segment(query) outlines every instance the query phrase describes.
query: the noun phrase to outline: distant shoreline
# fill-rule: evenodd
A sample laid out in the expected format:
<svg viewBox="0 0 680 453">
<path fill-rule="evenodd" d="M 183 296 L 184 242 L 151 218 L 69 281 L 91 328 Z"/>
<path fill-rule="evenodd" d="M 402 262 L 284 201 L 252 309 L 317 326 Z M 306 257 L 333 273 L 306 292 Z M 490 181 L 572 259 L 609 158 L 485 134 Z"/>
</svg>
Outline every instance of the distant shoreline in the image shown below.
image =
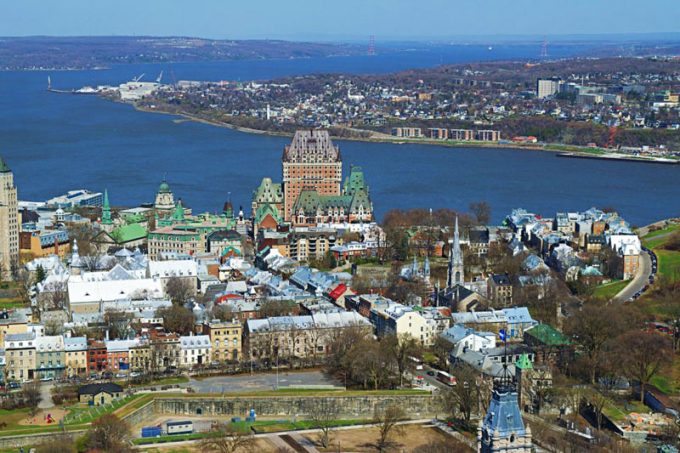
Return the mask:
<svg viewBox="0 0 680 453">
<path fill-rule="evenodd" d="M 353 141 L 373 143 L 408 144 L 441 146 L 453 148 L 483 148 L 546 152 L 553 153 L 559 157 L 576 158 L 587 158 L 599 160 L 622 162 L 666 164 L 675 165 L 680 164 L 680 160 L 667 159 L 663 160 L 658 160 L 651 158 L 641 158 L 633 156 L 622 156 L 604 153 L 596 153 L 577 146 L 554 144 L 547 144 L 543 145 L 537 144 L 506 143 L 471 141 L 467 142 L 456 142 L 427 139 L 417 139 L 394 137 L 367 130 L 353 129 L 362 132 L 375 134 L 370 137 L 348 137 L 332 136 L 335 141 Z M 155 113 L 178 116 L 186 120 L 229 129 L 251 134 L 284 137 L 292 137 L 294 133 L 255 129 L 209 119 L 183 112 L 170 112 L 158 109 L 153 109 L 131 104 L 137 111 Z"/>
</svg>

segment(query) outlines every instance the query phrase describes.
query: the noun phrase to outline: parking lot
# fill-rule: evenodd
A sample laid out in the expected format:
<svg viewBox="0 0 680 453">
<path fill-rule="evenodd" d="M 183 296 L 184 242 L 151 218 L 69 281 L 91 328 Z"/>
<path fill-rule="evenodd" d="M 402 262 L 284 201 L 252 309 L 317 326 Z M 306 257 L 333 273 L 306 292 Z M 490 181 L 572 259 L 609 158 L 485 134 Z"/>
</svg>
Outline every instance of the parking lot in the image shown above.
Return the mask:
<svg viewBox="0 0 680 453">
<path fill-rule="evenodd" d="M 198 393 L 218 393 L 241 392 L 260 390 L 273 390 L 277 388 L 315 386 L 334 386 L 343 387 L 342 383 L 327 375 L 322 372 L 322 371 L 279 372 L 277 377 L 277 372 L 238 375 L 234 376 L 221 376 L 205 378 L 192 378 L 188 383 L 179 385 L 182 387 L 188 387 Z"/>
</svg>

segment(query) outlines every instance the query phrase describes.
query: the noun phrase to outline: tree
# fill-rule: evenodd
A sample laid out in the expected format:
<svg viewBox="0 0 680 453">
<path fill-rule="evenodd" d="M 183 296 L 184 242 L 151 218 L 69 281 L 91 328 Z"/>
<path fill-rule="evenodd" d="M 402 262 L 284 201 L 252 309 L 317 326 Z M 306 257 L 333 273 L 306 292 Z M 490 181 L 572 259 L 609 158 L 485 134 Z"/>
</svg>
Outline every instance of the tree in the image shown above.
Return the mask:
<svg viewBox="0 0 680 453">
<path fill-rule="evenodd" d="M 33 381 L 23 385 L 22 390 L 22 397 L 29 410 L 30 415 L 33 416 L 37 413 L 38 405 L 42 400 L 42 396 L 40 390 L 39 384 Z"/>
<path fill-rule="evenodd" d="M 164 322 L 164 326 L 168 331 L 178 333 L 182 335 L 188 335 L 193 329 L 195 322 L 195 317 L 193 312 L 182 306 L 174 305 L 173 306 L 164 308 L 157 310 L 157 316 L 163 318 Z"/>
<path fill-rule="evenodd" d="M 109 332 L 110 339 L 128 339 L 132 331 L 132 322 L 134 318 L 133 314 L 121 310 L 109 309 L 104 313 L 104 322 Z"/>
<path fill-rule="evenodd" d="M 64 435 L 57 435 L 55 436 L 51 436 L 48 442 L 43 443 L 36 448 L 36 453 L 76 453 L 77 451 L 75 444 L 71 437 Z"/>
<path fill-rule="evenodd" d="M 169 278 L 165 286 L 165 291 L 167 295 L 175 305 L 182 305 L 191 297 L 195 295 L 195 289 L 189 280 L 179 277 L 174 276 Z"/>
<path fill-rule="evenodd" d="M 112 414 L 105 414 L 93 422 L 90 429 L 87 434 L 87 446 L 92 449 L 99 450 L 106 452 L 128 452 L 132 450 L 129 444 L 131 436 L 130 427 L 127 422 Z"/>
<path fill-rule="evenodd" d="M 377 425 L 379 434 L 376 446 L 380 452 L 386 451 L 391 443 L 389 439 L 393 433 L 401 434 L 402 428 L 397 424 L 401 421 L 405 419 L 405 412 L 401 407 L 395 404 L 393 404 L 381 409 L 376 407 L 373 419 L 373 422 Z"/>
<path fill-rule="evenodd" d="M 333 398 L 323 398 L 315 400 L 308 415 L 313 422 L 313 427 L 321 430 L 320 441 L 323 448 L 329 448 L 331 429 L 339 414 L 339 409 L 336 400 Z"/>
<path fill-rule="evenodd" d="M 288 301 L 272 299 L 266 299 L 261 303 L 259 313 L 262 318 L 274 317 L 290 315 L 295 304 L 292 304 Z"/>
<path fill-rule="evenodd" d="M 437 368 L 446 368 L 448 363 L 450 351 L 453 349 L 453 345 L 449 341 L 442 337 L 438 335 L 435 340 L 431 348 L 432 353 L 436 357 L 437 361 Z"/>
<path fill-rule="evenodd" d="M 47 275 L 46 274 L 45 270 L 42 265 L 38 265 L 36 269 L 35 277 L 35 281 L 36 283 L 40 283 L 44 281 Z"/>
<path fill-rule="evenodd" d="M 586 393 L 586 398 L 596 418 L 596 426 L 599 431 L 602 427 L 603 415 L 604 408 L 610 401 L 609 397 L 605 394 L 591 387 Z"/>
<path fill-rule="evenodd" d="M 482 225 L 485 225 L 489 223 L 491 218 L 491 207 L 487 202 L 483 201 L 474 202 L 469 205 L 469 209 L 475 217 L 478 223 Z"/>
<path fill-rule="evenodd" d="M 653 332 L 631 331 L 622 336 L 618 342 L 619 359 L 624 375 L 639 382 L 640 386 L 640 402 L 644 402 L 645 387 L 671 359 L 672 355 L 671 341 L 666 337 L 659 333 Z"/>
<path fill-rule="evenodd" d="M 403 386 L 403 377 L 411 356 L 420 356 L 422 351 L 420 342 L 409 334 L 404 334 L 400 335 L 392 335 L 385 337 L 382 341 L 386 342 L 386 347 L 389 354 L 398 369 L 400 386 Z"/>
<path fill-rule="evenodd" d="M 443 404 L 445 409 L 454 417 L 461 418 L 467 426 L 469 426 L 472 414 L 478 407 L 480 394 L 475 371 L 469 365 L 461 365 L 455 368 L 454 375 L 457 381 L 457 385 L 449 388 L 443 392 Z"/>
<path fill-rule="evenodd" d="M 225 304 L 215 304 L 212 309 L 211 314 L 213 319 L 217 319 L 221 321 L 228 321 L 232 320 L 235 316 L 235 312 L 229 305 Z"/>
<path fill-rule="evenodd" d="M 591 385 L 595 383 L 604 363 L 604 355 L 607 350 L 607 343 L 635 325 L 637 317 L 632 308 L 619 305 L 603 305 L 595 303 L 588 303 L 579 311 L 569 318 L 565 326 L 565 333 L 569 334 L 580 346 L 582 353 L 579 360 L 588 375 Z"/>
<path fill-rule="evenodd" d="M 255 439 L 251 432 L 237 430 L 226 424 L 217 424 L 212 427 L 210 432 L 200 443 L 200 449 L 203 451 L 208 451 L 222 453 L 248 452 L 255 451 Z"/>
</svg>

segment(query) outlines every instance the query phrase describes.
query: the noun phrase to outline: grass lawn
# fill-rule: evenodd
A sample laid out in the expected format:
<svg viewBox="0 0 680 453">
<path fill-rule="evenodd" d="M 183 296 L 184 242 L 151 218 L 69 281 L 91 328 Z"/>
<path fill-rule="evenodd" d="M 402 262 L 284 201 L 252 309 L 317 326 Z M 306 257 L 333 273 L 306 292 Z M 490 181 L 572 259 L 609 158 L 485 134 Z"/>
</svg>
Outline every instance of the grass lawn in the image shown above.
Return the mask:
<svg viewBox="0 0 680 453">
<path fill-rule="evenodd" d="M 23 300 L 16 298 L 3 298 L 1 299 L 0 300 L 0 310 L 5 309 L 9 309 L 27 307 L 27 305 Z"/>
<path fill-rule="evenodd" d="M 143 395 L 133 395 L 111 402 L 113 403 L 103 406 L 89 406 L 82 404 L 77 404 L 68 408 L 68 413 L 64 419 L 64 424 L 76 424 L 90 423 L 106 413 L 114 412 L 115 411 L 129 403 L 141 398 Z"/>
<path fill-rule="evenodd" d="M 670 233 L 679 229 L 680 229 L 680 224 L 671 224 L 665 228 L 650 232 L 646 235 L 645 235 L 643 239 L 646 240 L 652 239 L 655 237 L 669 233 Z"/>
<path fill-rule="evenodd" d="M 621 281 L 615 281 L 596 287 L 593 294 L 594 296 L 609 299 L 613 297 L 626 287 L 630 281 L 628 280 Z"/>
<path fill-rule="evenodd" d="M 229 424 L 235 431 L 246 432 L 251 431 L 251 427 L 258 433 L 271 433 L 295 430 L 312 429 L 316 427 L 314 421 L 304 420 L 293 422 L 289 420 L 265 420 L 252 423 L 243 421 Z M 209 433 L 193 433 L 181 435 L 169 435 L 152 438 L 139 438 L 132 440 L 135 445 L 155 444 L 200 439 L 206 436 Z M 332 423 L 333 427 L 351 426 L 356 425 L 370 423 L 370 420 L 338 420 Z"/>
<path fill-rule="evenodd" d="M 674 355 L 673 363 L 666 369 L 652 379 L 651 383 L 665 393 L 671 395 L 675 395 L 680 394 L 680 357 Z"/>
<path fill-rule="evenodd" d="M 680 279 L 680 252 L 665 250 L 654 250 L 658 258 L 658 270 L 659 274 L 666 276 L 675 281 L 676 280 Z"/>
<path fill-rule="evenodd" d="M 27 407 L 22 409 L 8 410 L 0 410 L 0 422 L 4 422 L 8 425 L 0 430 L 1 431 L 9 430 L 22 427 L 24 426 L 17 423 L 21 420 L 26 419 L 29 411 Z"/>
</svg>

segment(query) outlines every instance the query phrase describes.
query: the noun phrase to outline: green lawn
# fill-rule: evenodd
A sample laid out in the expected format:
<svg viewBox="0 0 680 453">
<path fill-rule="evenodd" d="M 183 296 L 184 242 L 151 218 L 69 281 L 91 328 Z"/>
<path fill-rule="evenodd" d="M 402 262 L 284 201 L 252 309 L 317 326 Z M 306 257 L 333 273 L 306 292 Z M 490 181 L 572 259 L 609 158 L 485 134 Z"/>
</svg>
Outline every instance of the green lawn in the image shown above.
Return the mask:
<svg viewBox="0 0 680 453">
<path fill-rule="evenodd" d="M 615 281 L 596 287 L 593 294 L 594 296 L 609 299 L 613 297 L 626 287 L 631 280 L 624 280 L 622 281 Z"/>
<path fill-rule="evenodd" d="M 90 423 L 106 413 L 114 412 L 115 411 L 129 403 L 141 398 L 143 395 L 134 395 L 116 400 L 111 403 L 104 406 L 89 406 L 81 404 L 77 404 L 68 408 L 68 413 L 64 419 L 64 424 L 76 424 Z"/>
<path fill-rule="evenodd" d="M 297 430 L 312 429 L 316 426 L 314 422 L 309 420 L 302 420 L 294 422 L 289 420 L 265 420 L 252 423 L 243 421 L 229 424 L 233 429 L 242 432 L 248 432 L 252 428 L 258 433 L 270 433 Z M 207 436 L 209 433 L 192 433 L 181 435 L 167 435 L 154 438 L 138 438 L 133 440 L 134 445 L 140 445 L 155 444 L 200 439 Z M 350 426 L 371 423 L 371 420 L 357 419 L 359 420 L 337 420 L 332 423 L 332 427 L 337 427 Z"/>
<path fill-rule="evenodd" d="M 659 274 L 666 276 L 674 280 L 680 279 L 680 252 L 667 250 L 654 250 L 658 258 L 658 270 Z"/>
<path fill-rule="evenodd" d="M 650 232 L 646 235 L 644 237 L 645 240 L 653 239 L 655 237 L 669 233 L 670 233 L 679 229 L 680 229 L 680 224 L 672 224 L 664 228 Z"/>
</svg>

